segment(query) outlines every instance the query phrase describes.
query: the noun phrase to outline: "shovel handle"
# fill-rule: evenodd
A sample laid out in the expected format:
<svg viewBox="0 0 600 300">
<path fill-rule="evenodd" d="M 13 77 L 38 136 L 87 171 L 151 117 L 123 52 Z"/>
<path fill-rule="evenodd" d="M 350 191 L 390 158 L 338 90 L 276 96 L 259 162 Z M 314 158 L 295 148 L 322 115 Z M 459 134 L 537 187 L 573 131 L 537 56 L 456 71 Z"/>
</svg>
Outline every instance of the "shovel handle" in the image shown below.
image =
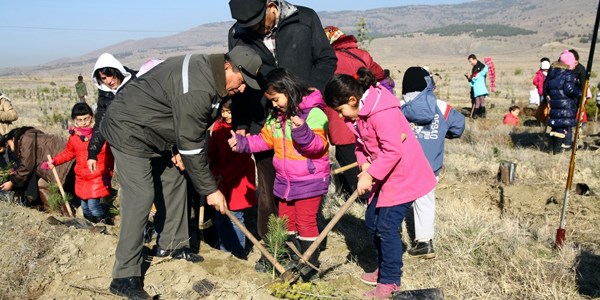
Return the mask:
<svg viewBox="0 0 600 300">
<path fill-rule="evenodd" d="M 345 166 L 335 169 L 330 172 L 330 175 L 336 175 L 344 172 L 348 170 L 358 166 L 358 162 L 354 162 L 354 163 L 349 164 Z"/>
<path fill-rule="evenodd" d="M 61 194 L 63 198 L 64 201 L 65 199 L 65 206 L 68 212 L 69 216 L 73 216 L 69 203 L 66 202 L 66 194 L 63 187 L 58 174 L 56 168 L 52 168 L 52 172 L 59 188 Z M 47 155 L 48 161 L 48 163 L 52 163 L 52 158 L 50 154 Z"/>
<path fill-rule="evenodd" d="M 201 225 L 205 224 L 204 223 L 205 208 L 202 204 L 199 209 L 199 224 Z"/>
<path fill-rule="evenodd" d="M 286 269 L 282 265 L 278 263 L 275 259 L 267 250 L 252 234 L 231 212 L 228 208 L 225 208 L 225 213 L 231 220 L 245 235 L 261 253 L 265 257 L 271 262 L 277 271 L 281 274 L 285 273 Z"/>
</svg>

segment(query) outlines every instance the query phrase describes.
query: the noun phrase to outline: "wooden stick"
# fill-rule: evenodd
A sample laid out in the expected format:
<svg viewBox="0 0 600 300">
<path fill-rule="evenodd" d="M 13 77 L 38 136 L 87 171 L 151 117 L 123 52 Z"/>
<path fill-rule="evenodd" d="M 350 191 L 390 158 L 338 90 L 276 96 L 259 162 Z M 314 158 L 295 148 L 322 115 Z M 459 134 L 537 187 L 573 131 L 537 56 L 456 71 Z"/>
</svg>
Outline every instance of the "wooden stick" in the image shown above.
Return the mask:
<svg viewBox="0 0 600 300">
<path fill-rule="evenodd" d="M 354 163 L 349 164 L 345 166 L 335 169 L 330 172 L 330 175 L 336 175 L 344 172 L 348 170 L 358 166 L 358 162 L 354 162 Z"/>
<path fill-rule="evenodd" d="M 64 190 L 58 174 L 56 168 L 52 168 L 52 171 L 58 186 L 63 199 L 65 202 L 64 206 L 65 204 L 68 214 L 68 216 L 73 216 L 73 214 L 71 210 L 70 205 L 67 201 L 66 194 Z M 48 161 L 48 163 L 52 163 L 52 158 L 50 154 L 47 155 Z"/>
<path fill-rule="evenodd" d="M 287 270 L 279 263 L 276 260 L 267 250 L 250 232 L 231 212 L 228 208 L 225 208 L 225 213 L 231 220 L 246 236 L 261 253 L 265 258 L 270 261 L 276 270 L 281 274 L 285 273 Z"/>
</svg>

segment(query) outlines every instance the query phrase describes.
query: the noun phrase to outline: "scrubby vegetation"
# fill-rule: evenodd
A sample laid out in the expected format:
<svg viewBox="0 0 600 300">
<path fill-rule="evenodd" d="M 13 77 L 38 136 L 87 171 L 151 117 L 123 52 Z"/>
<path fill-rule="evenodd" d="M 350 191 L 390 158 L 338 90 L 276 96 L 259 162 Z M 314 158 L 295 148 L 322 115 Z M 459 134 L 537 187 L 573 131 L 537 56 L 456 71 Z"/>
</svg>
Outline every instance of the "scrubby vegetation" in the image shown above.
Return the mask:
<svg viewBox="0 0 600 300">
<path fill-rule="evenodd" d="M 463 34 L 468 34 L 474 37 L 489 37 L 500 36 L 507 37 L 521 35 L 526 35 L 535 34 L 535 31 L 528 30 L 511 26 L 496 24 L 474 24 L 456 24 L 430 29 L 425 31 L 426 34 L 437 34 L 441 36 L 455 36 Z"/>
</svg>

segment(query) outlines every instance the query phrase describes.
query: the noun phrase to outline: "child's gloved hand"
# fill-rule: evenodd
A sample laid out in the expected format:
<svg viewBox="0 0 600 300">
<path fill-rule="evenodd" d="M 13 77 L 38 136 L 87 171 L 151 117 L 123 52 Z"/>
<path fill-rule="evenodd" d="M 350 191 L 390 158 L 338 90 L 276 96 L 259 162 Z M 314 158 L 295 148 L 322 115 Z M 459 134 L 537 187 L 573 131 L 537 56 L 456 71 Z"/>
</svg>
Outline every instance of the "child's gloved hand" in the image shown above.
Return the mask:
<svg viewBox="0 0 600 300">
<path fill-rule="evenodd" d="M 52 169 L 55 167 L 54 165 L 46 161 L 45 161 L 41 163 L 40 168 L 45 171 Z"/>
<path fill-rule="evenodd" d="M 297 116 L 292 116 L 290 119 L 292 124 L 292 128 L 297 128 L 303 125 L 304 124 L 304 120 L 301 118 Z"/>
</svg>

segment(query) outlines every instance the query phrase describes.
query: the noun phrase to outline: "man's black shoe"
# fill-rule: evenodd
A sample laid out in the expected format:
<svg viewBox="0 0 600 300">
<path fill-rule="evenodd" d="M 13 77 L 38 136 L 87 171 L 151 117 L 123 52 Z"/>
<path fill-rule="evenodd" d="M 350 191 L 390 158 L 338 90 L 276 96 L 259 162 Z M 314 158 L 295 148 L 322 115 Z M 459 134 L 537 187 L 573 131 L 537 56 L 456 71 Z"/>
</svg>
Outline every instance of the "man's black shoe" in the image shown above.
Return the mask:
<svg viewBox="0 0 600 300">
<path fill-rule="evenodd" d="M 201 256 L 197 254 L 192 252 L 191 248 L 183 248 L 172 250 L 162 249 L 157 246 L 155 252 L 154 256 L 161 257 L 165 257 L 170 256 L 175 259 L 183 259 L 190 262 L 194 263 L 201 262 L 204 260 Z"/>
<path fill-rule="evenodd" d="M 432 240 L 430 240 L 426 242 L 417 242 L 412 248 L 407 251 L 410 255 L 419 258 L 428 259 L 435 258 L 436 254 L 434 250 Z"/>
<path fill-rule="evenodd" d="M 119 296 L 123 296 L 130 300 L 149 300 L 153 298 L 143 289 L 143 282 L 141 277 L 127 277 L 125 278 L 115 278 L 111 281 L 109 290 L 112 293 Z"/>
</svg>

